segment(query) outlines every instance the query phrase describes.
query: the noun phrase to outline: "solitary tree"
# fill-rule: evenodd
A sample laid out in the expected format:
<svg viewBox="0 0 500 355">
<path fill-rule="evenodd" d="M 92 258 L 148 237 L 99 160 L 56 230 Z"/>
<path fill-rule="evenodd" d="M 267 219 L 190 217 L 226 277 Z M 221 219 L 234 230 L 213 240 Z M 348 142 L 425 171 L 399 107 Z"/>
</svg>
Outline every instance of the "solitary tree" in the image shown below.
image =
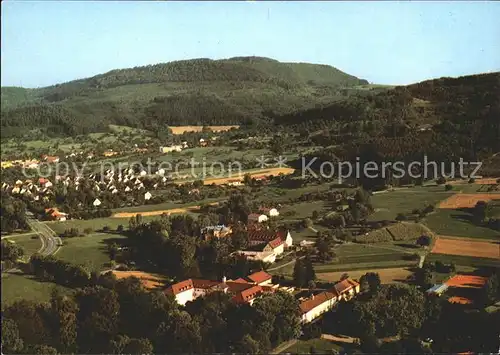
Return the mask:
<svg viewBox="0 0 500 355">
<path fill-rule="evenodd" d="M 416 244 L 422 247 L 426 247 L 430 245 L 431 243 L 431 237 L 430 237 L 427 235 L 422 235 L 417 239 Z"/>
</svg>

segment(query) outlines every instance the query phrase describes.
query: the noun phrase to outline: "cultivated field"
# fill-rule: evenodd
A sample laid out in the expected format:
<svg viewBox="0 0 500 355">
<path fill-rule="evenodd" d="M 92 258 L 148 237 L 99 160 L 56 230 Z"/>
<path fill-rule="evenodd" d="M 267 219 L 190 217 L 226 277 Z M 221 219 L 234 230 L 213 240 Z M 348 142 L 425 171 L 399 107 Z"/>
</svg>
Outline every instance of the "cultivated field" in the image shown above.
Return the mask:
<svg viewBox="0 0 500 355">
<path fill-rule="evenodd" d="M 439 254 L 446 254 L 487 258 L 497 259 L 500 260 L 500 241 L 486 241 L 468 240 L 463 238 L 459 239 L 451 238 L 440 236 L 435 242 L 432 253 Z"/>
<path fill-rule="evenodd" d="M 467 288 L 482 288 L 486 284 L 488 279 L 486 277 L 474 275 L 456 275 L 451 278 L 444 283 L 450 287 Z"/>
<path fill-rule="evenodd" d="M 473 223 L 473 216 L 467 211 L 448 209 L 437 209 L 436 211 L 430 214 L 425 218 L 424 223 L 437 234 L 469 238 L 486 239 L 492 239 L 499 238 L 500 234 L 499 232 L 485 226 L 478 225 Z"/>
<path fill-rule="evenodd" d="M 448 298 L 448 302 L 461 304 L 468 305 L 474 303 L 473 299 L 477 297 L 477 290 L 481 289 L 487 282 L 487 278 L 485 277 L 473 275 L 463 275 L 459 274 L 454 276 L 444 283 L 453 289 L 450 291 L 454 294 Z"/>
<path fill-rule="evenodd" d="M 240 174 L 230 177 L 217 178 L 213 178 L 205 179 L 204 182 L 205 185 L 209 185 L 213 184 L 217 185 L 226 184 L 229 182 L 238 180 L 239 181 L 243 181 L 244 176 L 247 172 L 252 178 L 262 176 L 277 176 L 281 174 L 288 175 L 293 173 L 295 169 L 289 168 L 270 168 L 266 169 L 256 170 L 249 172 L 242 171 Z"/>
<path fill-rule="evenodd" d="M 471 267 L 475 269 L 487 266 L 496 267 L 500 267 L 500 259 L 485 258 L 468 256 L 457 255 L 443 254 L 437 254 L 431 253 L 426 257 L 425 262 L 432 263 L 436 261 L 439 261 L 445 264 L 453 263 L 457 265 L 457 269 L 463 269 L 463 267 Z"/>
<path fill-rule="evenodd" d="M 359 280 L 361 276 L 369 272 L 377 272 L 380 276 L 382 284 L 387 284 L 401 282 L 405 281 L 405 280 L 414 273 L 407 268 L 388 268 L 384 269 L 378 269 L 374 270 L 370 269 L 349 271 L 350 270 L 338 272 L 319 273 L 316 275 L 318 279 L 333 282 L 339 281 L 341 277 L 346 272 L 351 278 Z"/>
<path fill-rule="evenodd" d="M 202 132 L 203 128 L 203 127 L 207 127 L 209 128 L 214 132 L 228 131 L 229 130 L 233 128 L 239 129 L 239 125 L 226 125 L 228 126 L 169 126 L 170 130 L 171 129 L 173 134 L 178 135 L 182 134 L 186 132 Z"/>
<path fill-rule="evenodd" d="M 404 241 L 416 241 L 420 236 L 425 235 L 433 237 L 434 233 L 426 226 L 420 223 L 408 222 L 401 222 L 390 225 L 389 227 L 380 228 L 372 231 L 364 235 L 355 236 L 354 240 L 359 243 L 377 243 L 381 242 Z"/>
<path fill-rule="evenodd" d="M 444 191 L 444 187 L 438 186 L 431 186 L 427 187 L 417 187 L 399 190 L 376 194 L 371 197 L 371 202 L 376 212 L 367 217 L 369 221 L 388 220 L 394 220 L 398 213 L 410 213 L 415 209 L 422 209 L 429 205 L 435 205 L 444 199 L 452 195 L 454 193 Z"/>
<path fill-rule="evenodd" d="M 500 178 L 498 177 L 494 178 L 485 178 L 475 179 L 474 184 L 479 185 L 495 185 L 499 183 L 496 181 Z M 459 185 L 468 184 L 468 180 L 455 180 L 457 181 L 452 181 L 446 183 L 448 184 L 455 185 Z"/>
<path fill-rule="evenodd" d="M 488 202 L 492 200 L 500 199 L 500 194 L 490 193 L 483 194 L 480 193 L 476 194 L 456 194 L 450 197 L 443 201 L 439 204 L 439 208 L 444 209 L 473 208 L 479 201 L 483 201 Z"/>
<path fill-rule="evenodd" d="M 118 271 L 114 270 L 113 273 L 117 279 L 121 279 L 129 277 L 134 277 L 138 278 L 146 289 L 153 289 L 163 287 L 165 284 L 165 278 L 162 276 L 149 273 L 141 271 Z"/>
</svg>

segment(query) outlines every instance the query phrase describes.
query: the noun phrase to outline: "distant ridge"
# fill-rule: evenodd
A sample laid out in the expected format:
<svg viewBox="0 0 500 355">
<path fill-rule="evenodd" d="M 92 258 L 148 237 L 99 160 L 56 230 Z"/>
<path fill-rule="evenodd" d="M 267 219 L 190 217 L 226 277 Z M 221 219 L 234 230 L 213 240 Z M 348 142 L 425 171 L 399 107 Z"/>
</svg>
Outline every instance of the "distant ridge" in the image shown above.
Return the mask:
<svg viewBox="0 0 500 355">
<path fill-rule="evenodd" d="M 150 129 L 164 125 L 208 125 L 244 124 L 257 120 L 270 120 L 274 115 L 295 112 L 316 103 L 331 102 L 343 96 L 343 89 L 368 84 L 366 80 L 350 75 L 330 66 L 304 63 L 283 63 L 266 57 L 234 57 L 229 59 L 215 60 L 202 58 L 114 70 L 87 78 L 36 89 L 27 89 L 16 87 L 2 87 L 1 93 L 2 115 L 2 138 L 28 134 L 71 135 L 106 130 L 109 124 L 118 124 Z"/>
</svg>

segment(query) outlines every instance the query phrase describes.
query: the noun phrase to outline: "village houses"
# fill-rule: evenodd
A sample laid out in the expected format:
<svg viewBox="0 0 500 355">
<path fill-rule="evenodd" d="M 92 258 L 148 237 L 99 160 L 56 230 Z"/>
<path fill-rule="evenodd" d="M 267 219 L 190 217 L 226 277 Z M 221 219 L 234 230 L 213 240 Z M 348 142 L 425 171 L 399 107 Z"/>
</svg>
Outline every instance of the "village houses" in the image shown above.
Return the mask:
<svg viewBox="0 0 500 355">
<path fill-rule="evenodd" d="M 160 153 L 167 153 L 174 152 L 178 152 L 182 151 L 183 147 L 182 145 L 173 145 L 169 146 L 161 146 L 160 149 Z"/>
<path fill-rule="evenodd" d="M 188 302 L 192 301 L 211 292 L 220 291 L 232 295 L 232 301 L 236 303 L 247 303 L 252 305 L 255 299 L 265 293 L 273 292 L 279 288 L 279 285 L 273 285 L 270 281 L 273 277 L 263 271 L 260 271 L 249 275 L 246 279 L 228 280 L 224 277 L 221 281 L 216 281 L 196 279 L 188 279 L 169 286 L 165 292 L 166 294 L 173 295 L 178 304 L 184 305 Z"/>
<path fill-rule="evenodd" d="M 252 305 L 256 299 L 266 293 L 273 292 L 280 290 L 286 292 L 293 292 L 295 288 L 282 287 L 278 284 L 273 284 L 271 275 L 264 271 L 259 271 L 249 275 L 244 278 L 239 278 L 235 280 L 228 280 L 224 277 L 222 281 L 218 281 L 195 279 L 188 279 L 169 286 L 164 293 L 174 296 L 178 304 L 183 305 L 207 294 L 211 292 L 219 291 L 233 295 L 232 301 L 236 303 L 246 303 Z M 309 323 L 316 320 L 325 313 L 333 309 L 335 305 L 342 301 L 349 301 L 356 295 L 360 293 L 360 283 L 348 278 L 336 283 L 331 289 L 314 294 L 309 297 L 304 297 L 299 299 L 299 306 L 301 321 L 303 323 Z"/>
</svg>

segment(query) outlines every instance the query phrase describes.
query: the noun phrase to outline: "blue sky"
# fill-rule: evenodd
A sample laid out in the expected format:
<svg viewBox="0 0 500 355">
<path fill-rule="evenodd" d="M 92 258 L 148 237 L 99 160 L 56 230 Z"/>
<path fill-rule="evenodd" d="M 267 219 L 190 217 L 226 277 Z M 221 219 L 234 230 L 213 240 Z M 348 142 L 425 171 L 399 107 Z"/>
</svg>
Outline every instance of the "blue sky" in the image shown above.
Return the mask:
<svg viewBox="0 0 500 355">
<path fill-rule="evenodd" d="M 251 55 L 270 57 L 281 61 L 329 64 L 353 75 L 381 84 L 405 84 L 442 76 L 456 76 L 500 70 L 500 2 L 124 2 L 101 1 L 97 2 L 39 2 L 3 1 L 2 5 L 1 44 L 1 84 L 29 87 L 40 87 L 94 75 L 115 69 L 200 57 L 213 59 Z"/>
</svg>

